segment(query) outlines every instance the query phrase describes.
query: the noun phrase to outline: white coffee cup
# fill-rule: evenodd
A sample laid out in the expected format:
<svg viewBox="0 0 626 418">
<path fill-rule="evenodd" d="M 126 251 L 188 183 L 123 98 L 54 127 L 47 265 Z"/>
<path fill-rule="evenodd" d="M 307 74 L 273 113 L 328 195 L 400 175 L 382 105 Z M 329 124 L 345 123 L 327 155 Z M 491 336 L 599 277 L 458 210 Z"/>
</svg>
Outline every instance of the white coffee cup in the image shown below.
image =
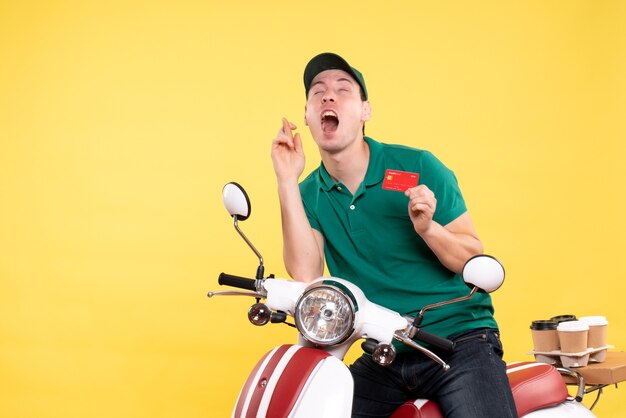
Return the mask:
<svg viewBox="0 0 626 418">
<path fill-rule="evenodd" d="M 589 325 L 580 321 L 568 321 L 566 322 L 561 322 L 557 328 L 562 353 L 578 353 L 585 352 L 588 346 L 587 345 L 589 329 Z"/>
<path fill-rule="evenodd" d="M 580 317 L 579 321 L 584 323 L 589 326 L 588 340 L 587 344 L 589 348 L 597 348 L 606 346 L 607 342 L 607 330 L 608 322 L 604 316 L 588 316 L 584 317 Z"/>
</svg>

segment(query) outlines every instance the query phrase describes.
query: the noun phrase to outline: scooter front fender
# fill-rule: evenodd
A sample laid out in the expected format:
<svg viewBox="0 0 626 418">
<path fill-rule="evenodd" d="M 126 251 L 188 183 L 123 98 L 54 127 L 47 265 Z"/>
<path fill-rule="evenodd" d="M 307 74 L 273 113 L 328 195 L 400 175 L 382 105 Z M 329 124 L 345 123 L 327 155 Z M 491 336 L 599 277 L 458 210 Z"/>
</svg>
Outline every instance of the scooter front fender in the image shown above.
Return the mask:
<svg viewBox="0 0 626 418">
<path fill-rule="evenodd" d="M 233 418 L 254 417 L 278 417 L 311 418 L 325 417 L 334 418 L 346 418 L 351 416 L 353 389 L 353 381 L 349 371 L 342 361 L 322 350 L 294 345 L 283 345 L 275 348 L 265 355 L 255 367 L 242 388 L 232 415 Z"/>
</svg>

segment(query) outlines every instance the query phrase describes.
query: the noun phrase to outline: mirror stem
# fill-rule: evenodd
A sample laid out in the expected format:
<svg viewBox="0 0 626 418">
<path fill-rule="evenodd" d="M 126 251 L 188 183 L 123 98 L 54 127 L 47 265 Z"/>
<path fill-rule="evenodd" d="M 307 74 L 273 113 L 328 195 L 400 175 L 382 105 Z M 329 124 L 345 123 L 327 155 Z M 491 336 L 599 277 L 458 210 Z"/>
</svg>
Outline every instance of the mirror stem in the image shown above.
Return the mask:
<svg viewBox="0 0 626 418">
<path fill-rule="evenodd" d="M 419 313 L 416 317 L 412 325 L 414 327 L 419 327 L 423 318 L 425 311 L 435 308 L 463 301 L 468 300 L 474 296 L 478 289 L 475 285 L 471 291 L 469 295 L 461 297 L 446 301 L 436 303 L 423 307 Z"/>
<path fill-rule="evenodd" d="M 233 215 L 233 224 L 236 230 L 239 234 L 253 251 L 259 260 L 260 264 L 257 270 L 257 275 L 256 279 L 262 279 L 264 274 L 263 259 L 262 255 L 258 251 L 248 239 L 238 226 L 238 219 L 237 215 Z"/>
</svg>

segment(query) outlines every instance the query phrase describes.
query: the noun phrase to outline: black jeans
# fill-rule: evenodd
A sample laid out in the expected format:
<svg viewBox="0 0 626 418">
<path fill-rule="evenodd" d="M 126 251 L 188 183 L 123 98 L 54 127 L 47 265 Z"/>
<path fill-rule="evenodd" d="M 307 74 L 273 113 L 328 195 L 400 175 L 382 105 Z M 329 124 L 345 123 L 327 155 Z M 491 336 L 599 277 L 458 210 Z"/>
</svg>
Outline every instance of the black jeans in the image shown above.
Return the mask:
<svg viewBox="0 0 626 418">
<path fill-rule="evenodd" d="M 480 329 L 464 333 L 450 338 L 458 342 L 454 353 L 436 353 L 450 365 L 449 371 L 444 371 L 442 367 L 418 351 L 399 353 L 393 364 L 387 367 L 381 367 L 374 363 L 369 355 L 363 354 L 350 368 L 354 379 L 355 387 L 353 406 L 353 417 L 388 417 L 401 405 L 409 399 L 424 398 L 436 400 L 447 418 L 517 418 L 516 409 L 506 373 L 506 365 L 502 360 L 503 352 L 498 330 L 494 329 Z"/>
</svg>

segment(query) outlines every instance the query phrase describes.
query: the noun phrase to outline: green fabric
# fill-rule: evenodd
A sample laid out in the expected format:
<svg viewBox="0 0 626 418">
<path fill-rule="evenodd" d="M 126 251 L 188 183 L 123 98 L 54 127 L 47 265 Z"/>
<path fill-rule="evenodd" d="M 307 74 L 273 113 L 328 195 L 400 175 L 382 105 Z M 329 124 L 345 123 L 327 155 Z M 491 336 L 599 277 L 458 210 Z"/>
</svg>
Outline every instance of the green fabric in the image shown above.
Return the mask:
<svg viewBox="0 0 626 418">
<path fill-rule="evenodd" d="M 299 184 L 306 213 L 312 227 L 321 232 L 325 240 L 325 256 L 328 269 L 331 275 L 349 280 L 359 286 L 370 300 L 404 315 L 415 316 L 424 305 L 466 295 L 470 292 L 461 277 L 445 268 L 426 244 L 415 232 L 408 214 L 408 199 L 403 193 L 381 189 L 386 169 L 419 173 L 419 184 L 424 184 L 434 192 L 437 202 L 434 220 L 444 226 L 466 212 L 466 206 L 453 172 L 447 168 L 430 152 L 397 145 L 382 144 L 366 137 L 370 150 L 370 161 L 364 181 L 353 196 L 346 187 L 333 181 L 322 164 Z M 423 324 L 424 329 L 444 337 L 475 328 L 496 328 L 491 299 L 487 294 L 480 293 L 470 300 L 426 312 Z"/>
</svg>

